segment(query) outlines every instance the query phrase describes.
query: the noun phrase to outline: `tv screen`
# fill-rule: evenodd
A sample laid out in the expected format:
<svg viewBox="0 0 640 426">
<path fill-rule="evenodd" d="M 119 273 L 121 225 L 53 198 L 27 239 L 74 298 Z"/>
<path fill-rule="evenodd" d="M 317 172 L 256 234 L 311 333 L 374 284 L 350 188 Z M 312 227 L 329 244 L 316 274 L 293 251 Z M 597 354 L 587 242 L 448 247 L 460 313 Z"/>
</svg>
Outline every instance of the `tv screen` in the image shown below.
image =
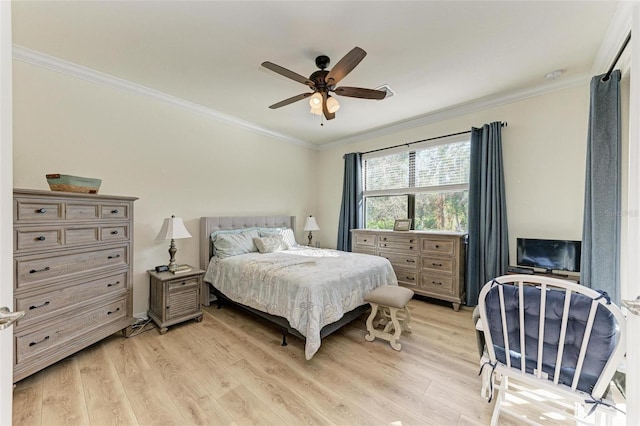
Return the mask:
<svg viewBox="0 0 640 426">
<path fill-rule="evenodd" d="M 553 270 L 575 272 L 580 272 L 581 242 L 579 241 L 517 238 L 517 264 L 520 265 L 545 269 L 550 274 Z"/>
</svg>

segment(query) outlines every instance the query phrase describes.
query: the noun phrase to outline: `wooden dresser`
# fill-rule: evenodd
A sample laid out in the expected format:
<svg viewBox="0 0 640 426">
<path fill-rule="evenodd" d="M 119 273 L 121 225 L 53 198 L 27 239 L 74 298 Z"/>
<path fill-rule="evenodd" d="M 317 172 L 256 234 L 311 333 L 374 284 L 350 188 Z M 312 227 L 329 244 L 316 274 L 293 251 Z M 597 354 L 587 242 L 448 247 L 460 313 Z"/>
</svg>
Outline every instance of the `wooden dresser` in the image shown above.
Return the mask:
<svg viewBox="0 0 640 426">
<path fill-rule="evenodd" d="M 353 237 L 353 252 L 369 254 L 385 257 L 391 262 L 400 285 L 410 288 L 417 294 L 452 302 L 454 310 L 458 310 L 465 297 L 464 276 L 466 252 L 465 239 L 466 233 L 442 232 L 410 231 L 406 232 L 383 230 L 351 230 Z"/>
<path fill-rule="evenodd" d="M 137 198 L 15 189 L 14 196 L 14 310 L 27 312 L 14 328 L 14 383 L 120 330 L 126 331 L 133 322 L 132 308 L 133 202 Z"/>
</svg>

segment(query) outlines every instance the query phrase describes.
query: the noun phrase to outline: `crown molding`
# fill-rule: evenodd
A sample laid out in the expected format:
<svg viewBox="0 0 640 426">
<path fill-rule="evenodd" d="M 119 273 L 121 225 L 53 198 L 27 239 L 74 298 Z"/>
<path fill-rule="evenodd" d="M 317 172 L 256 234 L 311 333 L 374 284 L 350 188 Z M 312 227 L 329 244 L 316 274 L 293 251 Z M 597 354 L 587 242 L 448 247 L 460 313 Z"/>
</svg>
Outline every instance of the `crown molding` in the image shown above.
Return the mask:
<svg viewBox="0 0 640 426">
<path fill-rule="evenodd" d="M 446 120 L 451 119 L 507 104 L 585 84 L 590 81 L 591 76 L 584 74 L 580 74 L 528 89 L 484 97 L 443 109 L 414 118 L 364 132 L 326 144 L 319 146 L 317 150 L 322 151 L 356 142 L 375 138 Z"/>
<path fill-rule="evenodd" d="M 593 75 L 599 75 L 607 72 L 617 53 L 632 28 L 632 21 L 633 9 L 636 3 L 633 1 L 621 1 L 618 6 L 615 14 L 610 23 L 604 38 L 602 41 L 591 71 Z M 630 61 L 626 60 L 618 63 L 620 69 L 624 74 L 625 68 L 630 67 Z"/>
<path fill-rule="evenodd" d="M 201 105 L 122 79 L 34 50 L 13 43 L 13 59 L 90 82 L 152 98 L 204 116 L 226 124 L 238 127 L 279 140 L 314 150 L 318 150 L 316 145 L 275 131 Z"/>
</svg>

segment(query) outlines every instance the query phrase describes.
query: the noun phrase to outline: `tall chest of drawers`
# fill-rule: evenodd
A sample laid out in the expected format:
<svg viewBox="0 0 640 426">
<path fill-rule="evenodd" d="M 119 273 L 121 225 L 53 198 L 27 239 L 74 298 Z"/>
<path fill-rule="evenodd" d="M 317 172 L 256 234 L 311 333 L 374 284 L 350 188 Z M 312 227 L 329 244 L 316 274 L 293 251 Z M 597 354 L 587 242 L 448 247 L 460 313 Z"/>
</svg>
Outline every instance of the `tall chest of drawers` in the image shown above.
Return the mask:
<svg viewBox="0 0 640 426">
<path fill-rule="evenodd" d="M 354 252 L 377 255 L 387 258 L 393 266 L 399 284 L 412 289 L 415 293 L 433 298 L 452 302 L 453 308 L 457 311 L 464 300 L 465 293 L 464 286 L 464 278 L 466 251 L 465 242 L 466 234 L 454 232 L 391 231 L 385 230 L 352 230 Z"/>
<path fill-rule="evenodd" d="M 133 208 L 134 197 L 110 196 L 14 189 L 14 310 L 27 312 L 14 328 L 14 383 L 120 330 L 126 331 L 133 322 L 132 308 Z"/>
</svg>

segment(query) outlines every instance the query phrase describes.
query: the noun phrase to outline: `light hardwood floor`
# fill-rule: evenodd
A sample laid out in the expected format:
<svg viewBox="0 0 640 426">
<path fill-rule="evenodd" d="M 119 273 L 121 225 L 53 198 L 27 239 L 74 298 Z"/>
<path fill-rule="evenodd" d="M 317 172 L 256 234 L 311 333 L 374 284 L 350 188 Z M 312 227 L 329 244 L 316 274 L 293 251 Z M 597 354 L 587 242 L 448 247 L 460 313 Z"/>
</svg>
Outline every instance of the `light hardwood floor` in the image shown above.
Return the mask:
<svg viewBox="0 0 640 426">
<path fill-rule="evenodd" d="M 421 300 L 411 300 L 413 333 L 401 336 L 402 352 L 396 352 L 384 341 L 365 342 L 365 315 L 326 339 L 312 361 L 305 361 L 303 342 L 291 336 L 287 347 L 280 346 L 281 336 L 275 328 L 228 306 L 218 311 L 214 306 L 204 309 L 204 320 L 200 323 L 193 321 L 174 326 L 163 336 L 153 329 L 131 338 L 112 336 L 18 383 L 14 392 L 13 411 L 14 425 L 274 425 L 325 424 L 348 425 L 488 425 L 493 406 L 480 396 L 479 362 L 470 308 L 463 308 L 457 313 L 448 306 Z M 515 424 L 505 418 L 500 424 Z"/>
</svg>

